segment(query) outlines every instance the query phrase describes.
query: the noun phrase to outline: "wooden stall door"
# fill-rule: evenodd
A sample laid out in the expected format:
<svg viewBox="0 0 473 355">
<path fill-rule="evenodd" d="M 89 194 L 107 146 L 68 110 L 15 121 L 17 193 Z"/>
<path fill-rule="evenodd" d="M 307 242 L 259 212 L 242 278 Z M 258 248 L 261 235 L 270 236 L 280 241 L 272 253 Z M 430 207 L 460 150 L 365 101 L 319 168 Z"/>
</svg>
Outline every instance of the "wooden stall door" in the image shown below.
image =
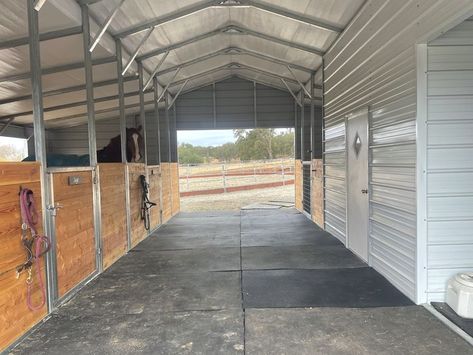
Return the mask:
<svg viewBox="0 0 473 355">
<path fill-rule="evenodd" d="M 18 194 L 20 185 L 33 191 L 39 214 L 41 206 L 40 166 L 36 163 L 0 163 L 0 241 L 1 245 L 0 254 L 0 352 L 40 321 L 47 315 L 46 305 L 37 311 L 32 311 L 27 307 L 26 298 L 26 276 L 24 272 L 17 280 L 15 268 L 25 261 L 25 252 L 21 242 L 21 222 L 19 200 Z M 35 282 L 32 297 L 33 304 L 38 304 L 40 292 L 38 286 Z M 44 259 L 42 259 L 41 268 L 45 271 Z M 38 231 L 42 233 L 42 226 L 38 225 Z M 40 224 L 42 219 L 40 214 L 39 219 Z M 43 279 L 45 282 L 45 276 L 43 272 Z"/>
<path fill-rule="evenodd" d="M 180 202 L 179 181 L 179 164 L 177 163 L 171 163 L 171 172 L 170 176 L 171 180 L 171 190 L 172 196 L 171 198 L 172 204 L 171 208 L 172 212 L 172 216 L 175 216 L 180 210 Z"/>
<path fill-rule="evenodd" d="M 171 172 L 170 163 L 161 163 L 162 187 L 163 191 L 162 196 L 163 194 L 163 219 L 162 223 L 169 221 L 172 216 L 172 195 L 171 176 Z"/>
<path fill-rule="evenodd" d="M 101 212 L 101 231 L 103 258 L 103 268 L 106 269 L 110 266 L 126 253 L 127 249 L 126 206 L 126 188 L 125 184 L 126 170 L 126 165 L 121 163 L 104 163 L 99 164 L 100 184 Z"/>
<path fill-rule="evenodd" d="M 323 182 L 323 163 L 322 159 L 314 159 L 312 162 L 312 189 L 311 187 L 312 201 L 311 205 L 312 207 L 312 219 L 319 227 L 323 228 L 324 224 L 324 205 Z"/>
<path fill-rule="evenodd" d="M 142 193 L 142 189 L 140 180 L 139 175 L 146 175 L 146 165 L 139 163 L 132 163 L 128 165 L 130 197 L 130 211 L 131 237 L 132 247 L 136 246 L 139 242 L 143 240 L 147 237 L 148 233 L 141 218 Z"/>
<path fill-rule="evenodd" d="M 57 273 L 59 298 L 63 296 L 94 272 L 96 268 L 96 256 L 94 230 L 93 203 L 93 188 L 92 171 L 78 171 L 76 172 L 59 172 L 53 173 L 53 194 L 54 204 L 61 207 L 56 210 L 55 225 L 57 256 Z M 75 185 L 72 180 L 77 181 Z"/>
<path fill-rule="evenodd" d="M 150 211 L 150 229 L 153 230 L 157 228 L 161 223 L 161 179 L 160 166 L 148 166 L 149 192 L 149 197 L 150 201 L 156 203 L 156 206 L 152 207 Z"/>
</svg>

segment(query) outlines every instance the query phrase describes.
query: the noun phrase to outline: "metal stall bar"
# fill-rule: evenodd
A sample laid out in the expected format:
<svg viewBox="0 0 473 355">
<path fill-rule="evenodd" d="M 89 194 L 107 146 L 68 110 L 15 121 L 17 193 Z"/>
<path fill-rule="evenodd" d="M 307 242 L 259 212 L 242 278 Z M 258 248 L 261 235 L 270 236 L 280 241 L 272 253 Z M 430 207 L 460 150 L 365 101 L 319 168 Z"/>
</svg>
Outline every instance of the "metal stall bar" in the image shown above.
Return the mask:
<svg viewBox="0 0 473 355">
<path fill-rule="evenodd" d="M 124 97 L 124 82 L 122 72 L 123 67 L 122 50 L 122 45 L 120 40 L 116 38 L 117 75 L 118 81 L 118 94 L 120 131 L 121 143 L 121 151 L 122 163 L 126 165 L 125 174 L 125 191 L 126 213 L 127 246 L 127 250 L 129 251 L 132 245 L 131 236 L 131 224 L 130 197 L 129 184 L 130 186 L 129 177 L 129 173 L 127 161 L 126 146 L 126 141 L 127 137 L 126 128 L 125 102 Z"/>
<path fill-rule="evenodd" d="M 93 202 L 94 224 L 94 230 L 96 253 L 96 270 L 99 274 L 103 271 L 102 254 L 101 225 L 101 217 L 100 178 L 97 163 L 96 129 L 95 122 L 94 86 L 93 85 L 93 69 L 91 52 L 89 51 L 90 39 L 90 28 L 88 6 L 82 4 L 81 9 L 83 32 L 83 42 L 84 62 L 86 89 L 88 128 L 89 154 L 90 165 L 93 169 Z"/>
<path fill-rule="evenodd" d="M 167 130 L 167 137 L 168 142 L 167 152 L 168 150 L 167 162 L 171 162 L 171 130 L 170 125 L 169 108 L 169 96 L 167 93 L 165 96 L 165 115 Z"/>
<path fill-rule="evenodd" d="M 45 233 L 50 237 L 51 243 L 51 248 L 46 257 L 47 306 L 50 313 L 54 308 L 57 297 L 57 275 L 56 252 L 56 242 L 50 206 L 51 196 L 50 186 L 48 182 L 46 154 L 45 133 L 43 107 L 41 70 L 40 43 L 38 14 L 34 7 L 33 0 L 27 0 L 29 45 L 33 109 L 33 126 L 36 161 L 40 163 L 41 169 L 41 207 L 43 211 L 43 226 Z"/>
<path fill-rule="evenodd" d="M 144 155 L 143 160 L 145 165 L 149 164 L 148 163 L 147 148 L 147 142 L 146 119 L 145 112 L 144 83 L 144 79 L 143 75 L 144 75 L 143 65 L 141 61 L 138 61 L 139 88 L 140 114 L 140 121 L 142 128 L 144 144 Z"/>
<path fill-rule="evenodd" d="M 311 143 L 310 147 L 311 151 L 311 162 L 315 157 L 315 140 L 314 142 L 315 136 L 314 132 L 315 122 L 315 89 L 314 91 L 315 83 L 315 73 L 312 73 L 310 80 L 310 86 L 311 84 L 310 93 L 310 125 L 311 133 L 310 135 Z"/>
</svg>

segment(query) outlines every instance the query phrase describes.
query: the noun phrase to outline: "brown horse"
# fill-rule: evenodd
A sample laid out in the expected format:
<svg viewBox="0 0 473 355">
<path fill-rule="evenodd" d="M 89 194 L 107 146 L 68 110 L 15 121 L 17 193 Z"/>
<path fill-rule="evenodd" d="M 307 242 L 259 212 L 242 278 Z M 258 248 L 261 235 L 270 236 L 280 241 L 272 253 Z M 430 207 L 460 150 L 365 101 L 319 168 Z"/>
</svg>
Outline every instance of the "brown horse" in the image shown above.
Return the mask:
<svg viewBox="0 0 473 355">
<path fill-rule="evenodd" d="M 137 162 L 141 161 L 144 157 L 144 141 L 143 137 L 141 133 L 142 129 L 142 125 L 137 128 L 126 128 L 126 144 L 127 162 Z M 97 158 L 98 162 L 121 162 L 121 139 L 120 134 L 110 140 L 109 144 L 100 150 L 97 151 Z"/>
</svg>

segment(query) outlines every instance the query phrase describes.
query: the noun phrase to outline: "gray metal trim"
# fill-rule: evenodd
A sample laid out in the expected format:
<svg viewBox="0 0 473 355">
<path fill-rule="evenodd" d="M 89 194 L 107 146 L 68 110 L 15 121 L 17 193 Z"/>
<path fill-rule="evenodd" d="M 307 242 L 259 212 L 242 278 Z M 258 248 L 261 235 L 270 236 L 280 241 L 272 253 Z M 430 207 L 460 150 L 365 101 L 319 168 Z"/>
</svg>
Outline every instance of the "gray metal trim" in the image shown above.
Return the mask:
<svg viewBox="0 0 473 355">
<path fill-rule="evenodd" d="M 228 2 L 217 0 L 212 0 L 185 8 L 162 17 L 149 20 L 144 23 L 136 25 L 117 34 L 118 37 L 122 38 L 142 31 L 150 27 L 155 27 L 193 14 L 211 7 L 243 7 L 251 6 L 267 12 L 271 13 L 309 25 L 325 30 L 338 33 L 342 32 L 343 29 L 333 25 L 286 10 L 282 8 L 266 4 L 259 1 L 249 0 L 232 1 Z"/>
<path fill-rule="evenodd" d="M 157 143 L 158 155 L 157 153 L 158 159 L 158 164 L 161 164 L 161 139 L 160 122 L 159 115 L 158 86 L 158 82 L 157 77 L 153 77 L 154 100 L 154 105 L 156 124 L 157 139 Z"/>
<path fill-rule="evenodd" d="M 254 114 L 254 127 L 257 128 L 257 94 L 256 81 L 253 81 L 253 92 Z"/>
<path fill-rule="evenodd" d="M 213 123 L 214 121 L 213 127 L 216 128 L 217 126 L 217 113 L 216 96 L 216 84 L 214 81 L 212 84 L 212 89 L 213 109 Z"/>
<path fill-rule="evenodd" d="M 165 95 L 165 115 L 167 130 L 167 138 L 168 142 L 167 155 L 167 162 L 171 162 L 171 129 L 170 125 L 169 108 L 168 102 L 169 98 L 169 95 Z"/>
<path fill-rule="evenodd" d="M 76 26 L 72 27 L 59 30 L 52 31 L 39 34 L 39 41 L 44 41 L 56 39 L 69 36 L 81 34 L 82 32 L 82 26 Z M 0 42 L 0 49 L 12 48 L 29 44 L 30 37 L 23 37 L 21 38 L 13 39 Z"/>
<path fill-rule="evenodd" d="M 41 189 L 41 207 L 44 212 L 42 217 L 45 233 L 51 237 L 52 249 L 46 254 L 46 271 L 47 297 L 48 313 L 54 309 L 54 302 L 57 297 L 57 280 L 56 257 L 56 245 L 54 236 L 52 235 L 51 222 L 47 207 L 52 195 L 52 191 L 48 182 L 46 170 L 47 166 L 46 157 L 45 132 L 44 123 L 41 72 L 40 39 L 38 13 L 34 8 L 33 0 L 27 0 L 27 6 L 28 22 L 30 63 L 33 107 L 33 123 L 36 161 L 40 163 L 41 171 L 41 177 L 40 181 Z"/>
<path fill-rule="evenodd" d="M 315 157 L 314 127 L 315 127 L 315 97 L 314 99 L 315 91 L 315 73 L 311 75 L 310 84 L 311 82 L 310 95 L 310 129 L 311 129 L 310 133 L 310 137 L 311 147 L 310 145 L 311 153 L 311 159 L 312 161 Z M 313 208 L 312 204 L 311 203 L 311 208 Z"/>
<path fill-rule="evenodd" d="M 219 34 L 236 35 L 249 35 L 267 40 L 276 43 L 318 55 L 322 57 L 324 53 L 322 50 L 285 40 L 265 34 L 233 24 L 229 24 L 218 29 L 202 34 L 196 36 L 169 46 L 147 52 L 137 57 L 137 60 L 144 60 L 172 50 L 174 50 L 182 47 Z"/>
</svg>

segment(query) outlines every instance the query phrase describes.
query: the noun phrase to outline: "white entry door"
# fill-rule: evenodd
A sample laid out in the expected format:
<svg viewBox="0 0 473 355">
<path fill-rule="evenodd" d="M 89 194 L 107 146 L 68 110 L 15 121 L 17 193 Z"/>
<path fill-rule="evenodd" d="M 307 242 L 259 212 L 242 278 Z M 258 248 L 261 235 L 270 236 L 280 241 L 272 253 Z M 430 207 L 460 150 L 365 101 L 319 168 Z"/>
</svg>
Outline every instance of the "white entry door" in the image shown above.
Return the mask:
<svg viewBox="0 0 473 355">
<path fill-rule="evenodd" d="M 361 258 L 368 262 L 368 226 L 369 216 L 368 165 L 368 151 L 369 146 L 368 135 L 368 108 L 355 112 L 348 117 L 347 124 L 347 160 L 348 174 L 347 189 L 348 193 L 347 198 L 348 216 L 347 246 Z"/>
</svg>

